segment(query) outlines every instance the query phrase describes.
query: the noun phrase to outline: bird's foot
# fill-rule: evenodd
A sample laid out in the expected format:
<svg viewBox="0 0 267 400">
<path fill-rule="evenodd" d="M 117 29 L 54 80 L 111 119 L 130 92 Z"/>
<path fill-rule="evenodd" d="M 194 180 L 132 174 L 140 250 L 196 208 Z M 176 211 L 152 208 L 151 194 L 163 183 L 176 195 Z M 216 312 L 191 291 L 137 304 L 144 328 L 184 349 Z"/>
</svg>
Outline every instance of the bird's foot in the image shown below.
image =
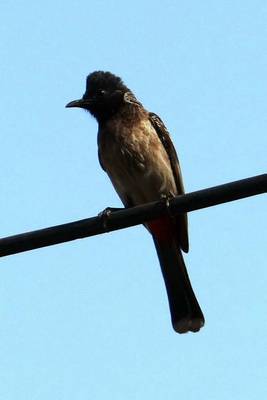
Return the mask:
<svg viewBox="0 0 267 400">
<path fill-rule="evenodd" d="M 102 221 L 103 226 L 106 231 L 108 228 L 108 220 L 113 211 L 114 212 L 119 211 L 124 209 L 122 208 L 118 208 L 108 207 L 106 208 L 98 214 L 98 216 Z"/>
<path fill-rule="evenodd" d="M 170 201 L 173 197 L 174 196 L 163 194 L 161 194 L 161 196 L 160 200 L 162 203 L 166 211 L 168 216 L 171 217 L 173 217 L 171 212 L 170 209 Z"/>
</svg>

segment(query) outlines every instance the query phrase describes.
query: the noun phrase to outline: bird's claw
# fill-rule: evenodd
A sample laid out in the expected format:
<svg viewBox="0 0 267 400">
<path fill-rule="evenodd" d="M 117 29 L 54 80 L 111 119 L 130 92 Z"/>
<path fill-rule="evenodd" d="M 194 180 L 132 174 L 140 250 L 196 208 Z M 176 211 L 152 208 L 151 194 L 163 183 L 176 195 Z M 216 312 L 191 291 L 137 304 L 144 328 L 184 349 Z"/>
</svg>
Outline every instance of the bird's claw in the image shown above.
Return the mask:
<svg viewBox="0 0 267 400">
<path fill-rule="evenodd" d="M 122 208 L 118 208 L 108 207 L 106 208 L 98 214 L 98 217 L 101 218 L 103 226 L 105 230 L 108 230 L 108 220 L 110 216 L 112 213 L 113 212 L 122 210 Z"/>
<path fill-rule="evenodd" d="M 171 212 L 170 209 L 170 201 L 172 198 L 172 196 L 167 196 L 169 195 L 162 194 L 161 196 L 161 200 L 160 200 L 164 206 L 166 210 L 168 215 L 171 217 L 173 217 Z"/>
</svg>

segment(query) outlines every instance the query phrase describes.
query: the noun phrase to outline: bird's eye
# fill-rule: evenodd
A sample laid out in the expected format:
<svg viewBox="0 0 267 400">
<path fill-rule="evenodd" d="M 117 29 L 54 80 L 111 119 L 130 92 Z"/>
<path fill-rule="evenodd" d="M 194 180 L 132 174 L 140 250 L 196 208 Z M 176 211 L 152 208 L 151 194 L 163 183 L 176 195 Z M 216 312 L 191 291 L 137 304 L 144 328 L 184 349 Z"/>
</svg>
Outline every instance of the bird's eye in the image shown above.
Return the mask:
<svg viewBox="0 0 267 400">
<path fill-rule="evenodd" d="M 106 91 L 102 89 L 100 89 L 99 91 L 98 89 L 97 95 L 100 96 L 100 97 L 105 95 L 106 93 Z"/>
</svg>

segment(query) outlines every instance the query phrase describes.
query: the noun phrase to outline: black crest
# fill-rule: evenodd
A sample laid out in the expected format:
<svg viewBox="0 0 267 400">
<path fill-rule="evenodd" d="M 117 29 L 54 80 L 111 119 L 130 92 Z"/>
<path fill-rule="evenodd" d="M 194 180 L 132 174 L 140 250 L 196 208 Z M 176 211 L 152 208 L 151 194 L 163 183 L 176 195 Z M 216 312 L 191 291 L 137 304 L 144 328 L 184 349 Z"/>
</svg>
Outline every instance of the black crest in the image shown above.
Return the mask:
<svg viewBox="0 0 267 400">
<path fill-rule="evenodd" d="M 77 107 L 82 108 L 88 111 L 100 122 L 106 121 L 120 111 L 123 107 L 134 103 L 139 104 L 131 92 L 119 77 L 109 72 L 100 71 L 96 71 L 88 75 L 86 83 L 86 90 L 81 99 L 73 101 L 67 104 L 67 107 Z"/>
<path fill-rule="evenodd" d="M 89 97 L 93 94 L 102 89 L 110 93 L 115 92 L 113 91 L 119 90 L 125 92 L 129 90 L 123 82 L 121 78 L 109 72 L 100 71 L 96 71 L 88 75 L 86 82 L 86 92 L 85 90 L 84 98 Z"/>
</svg>

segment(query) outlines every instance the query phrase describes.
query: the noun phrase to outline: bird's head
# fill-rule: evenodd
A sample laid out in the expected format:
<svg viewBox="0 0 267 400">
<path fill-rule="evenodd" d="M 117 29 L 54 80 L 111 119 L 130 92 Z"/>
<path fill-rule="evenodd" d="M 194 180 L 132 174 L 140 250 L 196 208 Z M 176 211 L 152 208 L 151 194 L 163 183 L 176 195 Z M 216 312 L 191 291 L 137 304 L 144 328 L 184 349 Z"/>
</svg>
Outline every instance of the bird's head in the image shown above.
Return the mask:
<svg viewBox="0 0 267 400">
<path fill-rule="evenodd" d="M 109 72 L 97 71 L 88 75 L 86 83 L 86 90 L 82 98 L 78 100 L 72 101 L 65 106 L 68 107 L 77 107 L 82 108 L 88 111 L 99 121 L 106 120 L 116 113 L 124 102 L 124 96 L 129 90 L 124 84 L 122 80 L 118 77 Z"/>
</svg>

